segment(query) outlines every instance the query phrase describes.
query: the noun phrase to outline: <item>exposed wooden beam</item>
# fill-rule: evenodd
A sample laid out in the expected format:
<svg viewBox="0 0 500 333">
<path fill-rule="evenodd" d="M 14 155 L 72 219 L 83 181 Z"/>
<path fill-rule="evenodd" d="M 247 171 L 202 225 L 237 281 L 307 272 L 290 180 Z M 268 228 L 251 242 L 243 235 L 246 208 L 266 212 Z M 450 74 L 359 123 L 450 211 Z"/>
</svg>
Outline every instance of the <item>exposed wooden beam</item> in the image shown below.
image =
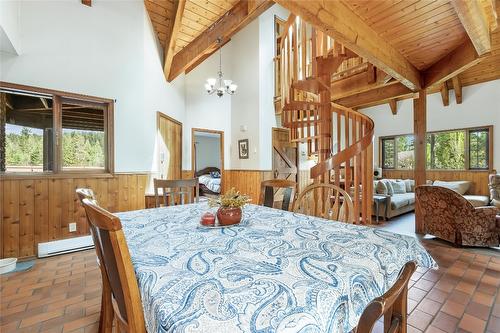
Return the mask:
<svg viewBox="0 0 500 333">
<path fill-rule="evenodd" d="M 171 81 L 188 68 L 189 68 L 200 59 L 216 50 L 218 46 L 216 40 L 221 36 L 223 44 L 225 42 L 254 19 L 267 9 L 274 3 L 270 0 L 260 0 L 250 1 L 240 0 L 234 7 L 227 12 L 215 23 L 202 33 L 190 43 L 184 47 L 181 51 L 174 55 L 167 81 Z"/>
<path fill-rule="evenodd" d="M 458 76 L 452 78 L 452 82 L 455 94 L 456 102 L 457 104 L 461 104 L 462 102 L 462 85 L 460 80 Z"/>
<path fill-rule="evenodd" d="M 396 79 L 412 90 L 418 90 L 421 86 L 421 79 L 420 72 L 396 49 L 378 34 L 365 22 L 356 14 L 352 11 L 341 1 L 328 1 L 312 0 L 308 1 L 298 0 L 277 0 L 275 1 L 293 13 L 300 16 L 306 21 L 312 24 L 360 56 L 365 58 L 371 63 Z"/>
<path fill-rule="evenodd" d="M 471 41 L 467 40 L 466 42 L 458 47 L 443 58 L 434 64 L 423 73 L 425 87 L 427 88 L 431 86 L 441 84 L 462 72 L 479 63 L 480 59 Z"/>
<path fill-rule="evenodd" d="M 424 185 L 426 184 L 426 138 L 427 126 L 426 128 L 427 121 L 426 94 L 426 90 L 420 90 L 418 98 L 414 99 L 413 104 L 414 126 L 414 142 L 415 164 L 414 172 L 415 186 Z M 418 203 L 417 202 L 415 214 L 415 233 L 423 233 L 424 229 L 424 222 L 421 216 Z"/>
<path fill-rule="evenodd" d="M 81 0 L 81 3 L 84 5 L 91 7 L 92 5 L 92 0 Z"/>
<path fill-rule="evenodd" d="M 204 57 L 199 58 L 196 62 L 192 64 L 187 68 L 185 70 L 185 74 L 187 74 L 197 67 L 199 65 L 204 61 L 218 50 L 219 49 L 215 49 L 208 53 L 203 56 Z M 230 41 L 232 40 L 230 39 L 226 39 L 228 40 L 223 41 L 221 45 L 221 47 L 222 47 Z"/>
<path fill-rule="evenodd" d="M 380 101 L 384 101 L 387 102 L 392 99 L 399 98 L 405 96 L 414 94 L 414 92 L 405 86 L 398 82 L 382 87 L 359 93 L 349 96 L 334 100 L 336 101 L 334 102 L 347 107 L 359 107 Z"/>
<path fill-rule="evenodd" d="M 446 82 L 442 84 L 440 91 L 444 107 L 449 105 L 449 92 L 448 87 Z"/>
<path fill-rule="evenodd" d="M 397 100 L 395 99 L 390 99 L 389 102 L 388 102 L 391 109 L 391 111 L 393 115 L 397 115 Z"/>
<path fill-rule="evenodd" d="M 331 89 L 332 99 L 335 100 L 340 98 L 345 97 L 362 92 L 375 89 L 376 88 L 383 87 L 387 85 L 384 81 L 385 74 L 382 70 L 376 69 L 375 82 L 371 82 L 373 79 L 371 74 L 367 70 L 357 73 L 355 73 L 347 77 L 343 77 L 336 79 L 332 79 L 331 84 Z M 335 78 L 335 76 L 331 77 Z"/>
<path fill-rule="evenodd" d="M 453 0 L 451 3 L 455 11 L 474 46 L 478 54 L 482 55 L 491 51 L 491 44 L 490 25 L 487 18 L 487 13 L 485 13 L 486 8 L 482 5 L 481 1 L 475 0 Z"/>
<path fill-rule="evenodd" d="M 40 97 L 40 100 L 43 105 L 45 109 L 49 109 L 48 103 L 46 99 L 42 97 Z"/>
<path fill-rule="evenodd" d="M 183 15 L 186 2 L 186 0 L 180 0 L 175 2 L 177 7 L 175 8 L 176 14 L 172 26 L 170 34 L 170 40 L 166 43 L 165 50 L 164 73 L 167 80 L 171 71 L 171 67 L 175 51 L 176 45 L 177 35 L 180 30 Z"/>
</svg>

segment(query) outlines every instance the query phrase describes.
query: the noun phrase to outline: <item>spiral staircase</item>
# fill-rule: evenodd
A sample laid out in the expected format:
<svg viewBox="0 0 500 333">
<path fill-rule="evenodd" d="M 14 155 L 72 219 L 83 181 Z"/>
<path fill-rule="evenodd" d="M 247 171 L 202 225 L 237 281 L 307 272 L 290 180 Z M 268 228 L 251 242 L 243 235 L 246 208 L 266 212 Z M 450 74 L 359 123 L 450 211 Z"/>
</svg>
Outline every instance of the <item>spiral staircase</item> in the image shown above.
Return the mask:
<svg viewBox="0 0 500 333">
<path fill-rule="evenodd" d="M 372 144 L 374 124 L 370 118 L 359 112 L 332 102 L 331 80 L 332 76 L 348 72 L 349 67 L 364 60 L 325 34 L 292 14 L 285 23 L 283 31 L 278 40 L 279 52 L 276 61 L 278 86 L 280 90 L 280 98 L 276 104 L 276 111 L 281 117 L 282 126 L 290 129 L 291 142 L 307 144 L 307 155 L 317 158 L 317 164 L 310 169 L 310 179 L 315 182 L 331 183 L 343 187 L 351 194 L 358 223 L 371 224 L 373 181 L 373 153 Z"/>
</svg>

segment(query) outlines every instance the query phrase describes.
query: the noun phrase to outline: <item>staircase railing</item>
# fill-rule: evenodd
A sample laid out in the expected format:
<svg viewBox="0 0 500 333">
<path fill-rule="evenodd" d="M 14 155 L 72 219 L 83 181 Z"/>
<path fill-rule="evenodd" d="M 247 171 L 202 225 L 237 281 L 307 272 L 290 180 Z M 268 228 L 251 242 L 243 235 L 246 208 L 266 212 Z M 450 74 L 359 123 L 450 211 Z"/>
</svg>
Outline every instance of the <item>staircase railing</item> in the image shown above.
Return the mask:
<svg viewBox="0 0 500 333">
<path fill-rule="evenodd" d="M 315 181 L 330 182 L 343 187 L 352 195 L 355 215 L 360 217 L 360 222 L 370 223 L 371 219 L 373 184 L 373 152 L 372 145 L 374 124 L 370 118 L 355 110 L 331 102 L 331 78 L 337 73 L 344 72 L 351 67 L 358 66 L 365 61 L 321 31 L 308 24 L 298 17 L 291 15 L 288 19 L 281 37 L 278 80 L 281 94 L 280 105 L 282 126 L 290 128 L 292 141 L 306 143 L 308 155 L 318 155 L 318 162 L 310 171 L 310 178 Z"/>
</svg>

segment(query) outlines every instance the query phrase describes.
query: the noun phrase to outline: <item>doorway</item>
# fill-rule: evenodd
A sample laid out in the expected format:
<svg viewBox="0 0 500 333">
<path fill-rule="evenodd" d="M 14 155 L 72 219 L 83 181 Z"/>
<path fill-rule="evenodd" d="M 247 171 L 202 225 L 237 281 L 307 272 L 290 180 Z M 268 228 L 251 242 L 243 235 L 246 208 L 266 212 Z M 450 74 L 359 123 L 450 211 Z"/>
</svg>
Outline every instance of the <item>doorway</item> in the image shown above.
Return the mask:
<svg viewBox="0 0 500 333">
<path fill-rule="evenodd" d="M 199 178 L 200 188 L 200 195 L 207 196 L 218 196 L 222 191 L 222 177 L 224 166 L 224 132 L 220 131 L 207 129 L 193 128 L 192 131 L 192 169 L 195 177 Z"/>
<path fill-rule="evenodd" d="M 159 169 L 159 178 L 164 179 L 181 179 L 182 169 L 182 123 L 158 111 L 157 116 L 157 132 L 160 138 L 158 153 Z"/>
</svg>

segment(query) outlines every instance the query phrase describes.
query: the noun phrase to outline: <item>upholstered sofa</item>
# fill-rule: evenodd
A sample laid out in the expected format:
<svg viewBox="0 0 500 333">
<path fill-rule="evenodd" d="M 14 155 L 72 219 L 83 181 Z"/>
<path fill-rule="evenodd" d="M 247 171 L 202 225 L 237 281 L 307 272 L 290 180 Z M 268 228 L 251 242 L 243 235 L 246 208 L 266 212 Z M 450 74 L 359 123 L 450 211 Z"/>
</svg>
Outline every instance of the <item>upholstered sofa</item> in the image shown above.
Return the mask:
<svg viewBox="0 0 500 333">
<path fill-rule="evenodd" d="M 492 206 L 486 207 L 475 207 L 461 195 L 455 191 L 445 187 L 429 185 L 417 186 L 415 191 L 416 199 L 424 224 L 424 232 L 455 244 L 459 246 L 483 246 L 488 247 L 495 246 L 499 246 L 499 231 L 496 224 L 498 209 Z"/>
<path fill-rule="evenodd" d="M 413 211 L 415 207 L 414 181 L 409 179 L 405 180 L 388 179 L 374 180 L 374 195 L 381 195 L 386 197 L 385 202 L 380 202 L 378 211 L 379 217 L 384 217 L 384 213 L 388 213 L 385 217 L 389 219 L 402 214 Z M 386 190 L 378 183 L 392 183 L 394 182 L 403 182 L 405 185 L 404 193 L 394 193 L 393 188 L 392 190 L 386 186 L 387 190 Z M 375 216 L 377 212 L 374 206 L 373 213 Z M 386 211 L 385 205 L 387 205 L 387 209 Z"/>
</svg>

